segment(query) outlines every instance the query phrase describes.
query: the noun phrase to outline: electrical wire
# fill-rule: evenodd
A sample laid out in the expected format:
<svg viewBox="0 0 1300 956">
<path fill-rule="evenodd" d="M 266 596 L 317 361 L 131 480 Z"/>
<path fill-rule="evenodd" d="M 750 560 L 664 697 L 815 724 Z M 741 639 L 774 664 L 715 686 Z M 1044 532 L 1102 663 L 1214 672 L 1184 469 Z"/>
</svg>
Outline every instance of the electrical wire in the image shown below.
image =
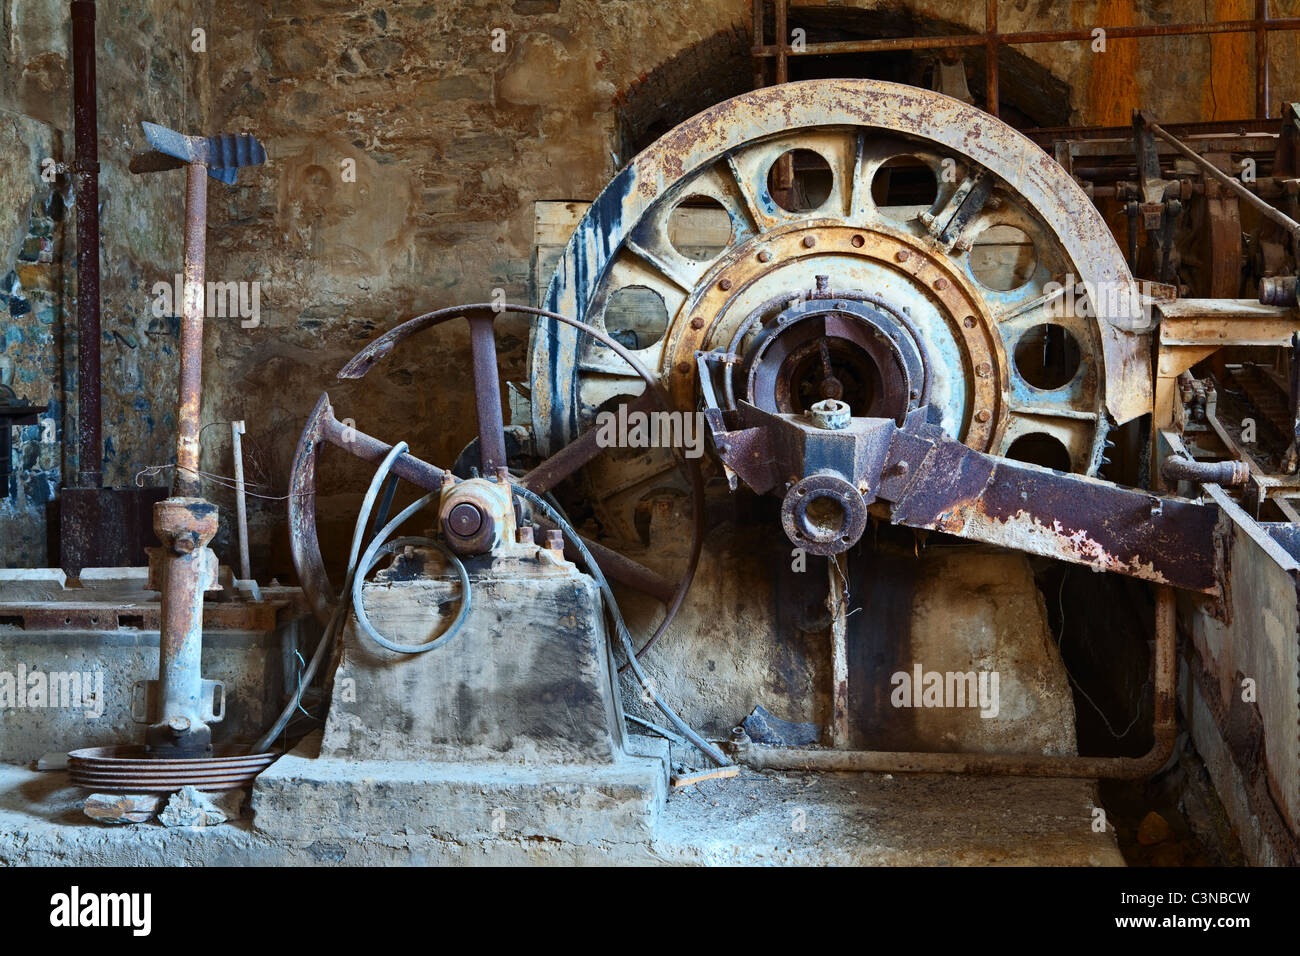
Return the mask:
<svg viewBox="0 0 1300 956">
<path fill-rule="evenodd" d="M 343 590 L 309 664 L 299 676 L 298 689 L 270 729 L 254 744 L 251 753 L 262 753 L 278 737 L 300 705 L 303 688 L 311 683 L 328 648 L 332 645 L 350 606 L 362 630 L 375 642 L 398 653 L 421 653 L 446 644 L 462 628 L 471 607 L 470 581 L 463 563 L 440 543 L 419 536 L 386 540 L 402 523 L 441 494 L 432 491 L 404 509 L 384 526 L 361 554 L 361 543 L 370 515 L 394 461 L 409 448 L 405 442 L 398 442 L 389 450 L 372 479 L 356 521 Z M 362 592 L 365 577 L 381 554 L 409 544 L 435 547 L 450 557 L 461 579 L 462 596 L 460 612 L 450 627 L 435 639 L 423 645 L 404 645 L 389 641 L 376 632 L 365 614 Z M 547 516 L 575 547 L 598 586 L 630 666 L 644 692 L 682 736 L 716 764 L 726 767 L 732 763 L 721 751 L 688 726 L 659 694 L 636 658 L 636 650 L 610 585 L 579 535 L 559 511 L 540 496 L 512 480 L 512 491 Z"/>
<path fill-rule="evenodd" d="M 250 753 L 264 753 L 282 732 L 300 705 L 303 688 L 309 686 L 344 620 L 348 603 L 346 596 L 351 590 L 352 580 L 357 566 L 367 519 L 392 464 L 408 447 L 405 442 L 398 442 L 387 454 L 376 471 L 362 504 L 362 512 L 354 529 L 342 597 L 337 603 L 305 671 L 299 675 L 298 688 L 277 719 L 250 749 Z"/>
<path fill-rule="evenodd" d="M 728 766 L 733 764 L 722 752 L 687 725 L 661 697 L 637 660 L 635 648 L 613 593 L 598 565 L 573 527 L 541 497 L 519 484 L 512 482 L 513 491 L 539 510 L 560 529 L 583 558 L 587 571 L 595 580 L 600 590 L 629 664 L 647 697 L 652 700 L 676 730 L 718 766 Z"/>
<path fill-rule="evenodd" d="M 440 493 L 430 493 L 406 508 L 387 524 L 373 540 L 362 558 L 354 575 L 351 594 L 353 611 L 359 628 L 377 644 L 395 653 L 412 654 L 423 653 L 445 645 L 462 629 L 471 608 L 471 585 L 467 570 L 459 558 L 439 542 L 429 538 L 416 536 L 399 538 L 390 542 L 385 540 L 398 526 Z M 432 641 L 416 645 L 393 642 L 380 635 L 370 622 L 364 608 L 363 589 L 365 577 L 383 552 L 391 553 L 397 549 L 408 545 L 432 548 L 444 554 L 456 569 L 460 577 L 461 593 L 459 613 L 450 626 Z"/>
</svg>

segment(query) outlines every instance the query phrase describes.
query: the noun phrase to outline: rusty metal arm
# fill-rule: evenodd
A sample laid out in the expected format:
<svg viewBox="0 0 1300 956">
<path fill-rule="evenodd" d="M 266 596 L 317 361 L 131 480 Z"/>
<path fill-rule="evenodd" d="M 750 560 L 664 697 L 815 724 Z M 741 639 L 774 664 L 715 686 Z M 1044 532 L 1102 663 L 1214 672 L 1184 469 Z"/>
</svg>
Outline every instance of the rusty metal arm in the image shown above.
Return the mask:
<svg viewBox="0 0 1300 956">
<path fill-rule="evenodd" d="M 979 453 L 945 436 L 935 426 L 924 426 L 919 434 L 898 430 L 893 439 L 877 495 L 889 503 L 894 523 L 946 533 L 1211 595 L 1221 594 L 1221 515 L 1216 507 L 1179 498 L 1159 496 L 1085 476 L 1064 473 Z"/>
<path fill-rule="evenodd" d="M 938 426 L 924 422 L 924 409 L 913 412 L 903 427 L 889 419 L 859 418 L 843 429 L 828 432 L 806 424 L 799 416 L 770 414 L 743 403 L 739 414 L 706 407 L 706 417 L 713 431 L 715 448 L 729 470 L 759 493 L 798 494 L 801 487 L 821 476 L 834 476 L 868 504 L 885 510 L 892 523 L 948 534 L 1214 596 L 1222 595 L 1222 516 L 1216 506 L 1130 488 L 1082 475 L 1060 472 L 979 452 L 950 437 Z M 845 510 L 862 503 L 845 499 Z"/>
</svg>

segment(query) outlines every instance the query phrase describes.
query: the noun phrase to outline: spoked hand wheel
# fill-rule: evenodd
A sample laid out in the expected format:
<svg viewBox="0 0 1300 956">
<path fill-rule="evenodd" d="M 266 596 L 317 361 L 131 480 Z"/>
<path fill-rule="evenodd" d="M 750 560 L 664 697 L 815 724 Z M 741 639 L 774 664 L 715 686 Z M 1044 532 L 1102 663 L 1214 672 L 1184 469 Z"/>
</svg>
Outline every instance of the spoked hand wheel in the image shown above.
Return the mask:
<svg viewBox="0 0 1300 956">
<path fill-rule="evenodd" d="M 551 318 L 593 338 L 624 359 L 646 383 L 645 392 L 633 402 L 638 409 L 667 408 L 667 401 L 653 374 L 606 332 L 560 314 L 526 306 L 477 304 L 434 311 L 409 320 L 376 339 L 343 366 L 339 379 L 359 379 L 398 345 L 418 333 L 460 317 L 468 321 L 472 348 L 480 474 L 489 480 L 508 481 L 537 495 L 544 495 L 601 453 L 596 429 L 590 429 L 519 478 L 508 477 L 494 329 L 495 318 L 508 311 Z M 289 512 L 292 558 L 313 615 L 326 625 L 340 597 L 329 581 L 320 548 L 315 515 L 315 481 L 318 452 L 324 443 L 335 445 L 377 466 L 393 446 L 341 422 L 335 415 L 327 394 L 320 396 L 299 440 L 292 467 Z M 703 481 L 698 461 L 677 455 L 677 463 L 685 472 L 692 491 L 693 537 L 684 576 L 675 584 L 627 556 L 583 538 L 583 542 L 606 578 L 656 598 L 667 608 L 663 619 L 637 656 L 653 644 L 672 622 L 692 582 L 702 549 L 704 516 Z M 491 509 L 468 502 L 444 513 L 444 529 L 450 546 L 462 554 L 482 553 L 492 548 Z M 393 461 L 390 473 L 426 491 L 435 491 L 460 482 L 450 471 L 403 453 Z M 580 552 L 566 541 L 566 555 L 577 560 Z"/>
</svg>

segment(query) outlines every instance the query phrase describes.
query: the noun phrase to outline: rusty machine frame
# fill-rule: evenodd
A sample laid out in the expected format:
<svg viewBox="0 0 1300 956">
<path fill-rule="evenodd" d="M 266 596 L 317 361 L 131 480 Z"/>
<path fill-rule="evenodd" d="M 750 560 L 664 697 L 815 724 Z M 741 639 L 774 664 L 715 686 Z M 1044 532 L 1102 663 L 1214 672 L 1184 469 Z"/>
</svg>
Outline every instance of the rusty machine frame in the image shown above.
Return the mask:
<svg viewBox="0 0 1300 956">
<path fill-rule="evenodd" d="M 1258 56 L 1255 120 L 1167 128 L 1143 112 L 1126 129 L 1016 131 L 985 111 L 935 92 L 871 80 L 788 81 L 787 56 L 983 46 L 989 57 L 987 101 L 997 114 L 997 52 L 1001 45 L 1088 40 L 1088 30 L 1000 34 L 991 0 L 984 33 L 790 45 L 763 39 L 763 3 L 754 3 L 755 57 L 775 59 L 775 83 L 709 108 L 654 142 L 618 173 L 579 222 L 555 269 L 542 308 L 482 304 L 438 310 L 407 321 L 373 342 L 344 367 L 339 378 L 357 379 L 407 338 L 459 317 L 469 322 L 479 437 L 457 472 L 402 453 L 392 473 L 441 497 L 441 535 L 459 555 L 490 551 L 502 528 L 524 537 L 536 520 L 553 538 L 559 530 L 522 501 L 504 518 L 498 506 L 508 484 L 539 496 L 580 475 L 605 528 L 629 528 L 631 506 L 647 487 L 673 486 L 692 501 L 693 533 L 683 576 L 675 583 L 604 541 L 567 540 L 571 559 L 590 557 L 610 580 L 658 599 L 666 611 L 638 658 L 668 629 L 691 584 L 704 539 L 706 498 L 701 464 L 670 451 L 643 459 L 641 476 L 606 462 L 592 425 L 599 409 L 702 412 L 713 444 L 705 468 L 721 488 L 780 499 L 780 524 L 794 547 L 827 557 L 832 585 L 871 516 L 1146 580 L 1156 589 L 1153 748 L 1141 758 L 849 751 L 842 601 L 833 624 L 830 748 L 763 747 L 737 733 L 727 745 L 731 758 L 757 767 L 1139 778 L 1155 772 L 1173 752 L 1179 600 L 1226 628 L 1250 608 L 1232 584 L 1233 557 L 1253 548 L 1274 560 L 1296 596 L 1300 565 L 1286 553 L 1298 543 L 1300 382 L 1231 358 L 1236 346 L 1294 348 L 1299 114 L 1294 106 L 1268 120 L 1267 38 L 1271 30 L 1300 30 L 1300 19 L 1272 19 L 1262 1 L 1252 21 L 1109 28 L 1112 38 L 1253 32 Z M 294 560 L 309 601 L 323 623 L 338 605 L 317 540 L 314 502 L 317 457 L 326 443 L 378 464 L 394 447 L 340 422 L 323 395 L 304 429 L 293 467 L 290 526 Z M 534 316 L 530 366 L 522 456 L 508 447 L 493 336 L 494 319 L 505 310 Z M 1118 427 L 1151 415 L 1149 489 L 1102 479 Z M 725 211 L 730 237 L 708 253 L 677 248 L 669 221 L 674 210 L 703 200 Z M 654 335 L 616 336 L 610 304 L 629 288 L 647 290 L 665 306 L 665 327 Z M 1047 384 L 1033 380 L 1018 358 L 1022 346 L 1047 326 L 1073 349 L 1069 375 Z M 1285 448 L 1280 463 L 1245 441 L 1219 406 L 1244 397 L 1263 409 Z M 900 162 L 935 178 L 934 197 L 914 205 L 875 188 Z M 981 272 L 988 248 L 1011 230 L 1033 251 L 1006 282 Z M 1055 441 L 1064 457 L 1053 468 L 1015 451 L 1023 437 Z M 1180 258 L 1186 234 L 1204 214 L 1208 249 L 1200 263 Z M 1097 203 L 1116 203 L 1128 224 L 1127 249 L 1118 242 Z M 809 198 L 800 151 L 821 162 L 823 191 Z M 1233 389 L 1225 394 L 1191 372 L 1208 360 Z M 1282 761 L 1300 761 L 1291 726 L 1273 746 Z M 1241 251 L 1242 216 L 1258 222 L 1249 259 Z M 776 37 L 786 36 L 787 2 L 777 0 Z M 1238 177 L 1247 158 L 1260 175 Z"/>
</svg>

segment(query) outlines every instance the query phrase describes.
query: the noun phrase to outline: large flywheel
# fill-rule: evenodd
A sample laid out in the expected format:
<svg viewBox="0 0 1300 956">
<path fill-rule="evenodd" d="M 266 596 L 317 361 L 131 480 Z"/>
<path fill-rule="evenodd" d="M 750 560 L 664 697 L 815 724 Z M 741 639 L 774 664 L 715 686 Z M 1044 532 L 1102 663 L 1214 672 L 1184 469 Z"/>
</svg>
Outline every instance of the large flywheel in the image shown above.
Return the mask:
<svg viewBox="0 0 1300 956">
<path fill-rule="evenodd" d="M 802 413 L 819 398 L 843 399 L 854 416 L 899 417 L 924 404 L 944 432 L 975 450 L 1084 474 L 1096 473 L 1109 428 L 1149 409 L 1151 388 L 1140 300 L 1124 258 L 1099 213 L 1071 177 L 1037 146 L 989 114 L 935 92 L 870 80 L 820 80 L 759 90 L 719 104 L 673 130 L 632 160 L 597 198 L 576 230 L 551 280 L 545 306 L 606 330 L 654 371 L 677 410 L 700 407 L 699 353 L 720 353 L 729 366 L 722 406 L 763 399 L 775 413 Z M 533 424 L 538 451 L 545 455 L 588 428 L 597 412 L 643 387 L 625 363 L 606 346 L 542 319 L 535 325 L 531 369 Z M 620 473 L 610 483 L 626 496 L 636 484 Z M 668 475 L 671 458 L 649 470 Z"/>
</svg>

